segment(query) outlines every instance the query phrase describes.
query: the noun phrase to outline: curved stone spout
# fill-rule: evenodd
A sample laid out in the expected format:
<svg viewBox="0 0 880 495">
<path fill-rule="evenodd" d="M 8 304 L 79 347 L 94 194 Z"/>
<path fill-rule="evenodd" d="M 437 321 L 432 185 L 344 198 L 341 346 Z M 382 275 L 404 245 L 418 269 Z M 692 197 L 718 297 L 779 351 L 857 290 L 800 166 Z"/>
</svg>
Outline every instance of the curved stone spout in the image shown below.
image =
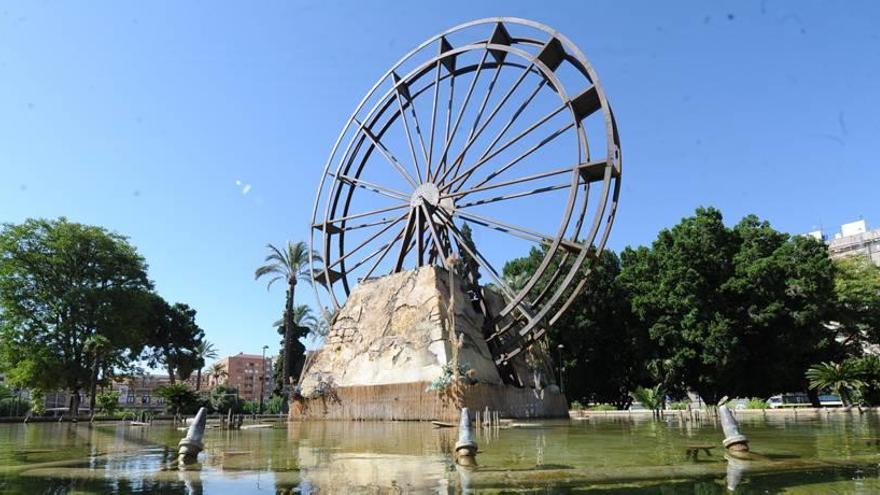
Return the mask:
<svg viewBox="0 0 880 495">
<path fill-rule="evenodd" d="M 740 432 L 736 421 L 732 413 L 726 405 L 719 406 L 719 413 L 723 430 L 725 437 L 722 443 L 727 450 L 736 451 L 749 451 L 748 438 Z"/>
<path fill-rule="evenodd" d="M 190 426 L 185 437 L 178 443 L 179 453 L 179 460 L 183 463 L 187 463 L 194 462 L 199 454 L 204 448 L 203 439 L 207 418 L 207 408 L 201 407 Z"/>
<path fill-rule="evenodd" d="M 473 424 L 470 419 L 469 413 L 467 408 L 462 408 L 461 413 L 459 429 L 459 437 L 455 447 L 456 462 L 462 465 L 476 465 L 475 457 L 477 452 L 478 447 L 475 438 L 475 434 Z"/>
</svg>

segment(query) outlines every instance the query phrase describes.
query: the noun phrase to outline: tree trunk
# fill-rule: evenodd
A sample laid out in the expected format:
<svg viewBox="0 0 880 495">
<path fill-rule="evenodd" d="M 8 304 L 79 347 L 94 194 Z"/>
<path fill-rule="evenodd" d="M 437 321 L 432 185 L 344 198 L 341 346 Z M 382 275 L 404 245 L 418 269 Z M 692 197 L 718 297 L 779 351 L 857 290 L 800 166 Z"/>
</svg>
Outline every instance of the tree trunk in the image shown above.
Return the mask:
<svg viewBox="0 0 880 495">
<path fill-rule="evenodd" d="M 200 366 L 199 369 L 197 371 L 197 376 L 196 391 L 199 391 L 200 389 L 202 371 Z"/>
<path fill-rule="evenodd" d="M 169 364 L 167 368 L 167 370 L 169 378 L 169 382 L 170 384 L 174 384 L 176 383 L 175 372 L 174 367 Z"/>
<path fill-rule="evenodd" d="M 282 393 L 286 402 L 289 398 L 292 357 L 291 354 L 292 343 L 294 299 L 295 291 L 296 279 L 292 277 L 289 281 L 289 284 L 287 293 L 284 326 L 283 364 L 282 369 L 283 386 Z"/>
<path fill-rule="evenodd" d="M 814 389 L 807 388 L 807 394 L 810 401 L 812 407 L 817 408 L 821 407 L 821 403 L 820 403 L 818 391 Z"/>
<path fill-rule="evenodd" d="M 78 416 L 78 412 L 81 398 L 80 395 L 80 388 L 76 386 L 72 391 L 69 401 L 69 413 L 73 415 L 74 419 Z"/>
<path fill-rule="evenodd" d="M 99 358 L 95 355 L 91 372 L 89 392 L 90 393 L 89 402 L 89 410 L 92 416 L 96 415 L 95 414 L 96 398 L 98 375 L 99 371 Z"/>
</svg>

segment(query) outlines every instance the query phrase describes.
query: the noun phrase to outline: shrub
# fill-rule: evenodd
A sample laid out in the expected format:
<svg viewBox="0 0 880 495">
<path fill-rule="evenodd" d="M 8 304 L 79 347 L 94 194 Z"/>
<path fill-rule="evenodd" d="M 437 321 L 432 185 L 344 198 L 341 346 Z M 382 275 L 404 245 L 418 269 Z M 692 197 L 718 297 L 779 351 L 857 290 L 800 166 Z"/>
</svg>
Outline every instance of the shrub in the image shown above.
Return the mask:
<svg viewBox="0 0 880 495">
<path fill-rule="evenodd" d="M 588 410 L 593 411 L 616 411 L 617 409 L 616 407 L 610 404 L 604 403 L 595 404 L 588 407 Z"/>
<path fill-rule="evenodd" d="M 120 393 L 116 391 L 108 391 L 104 392 L 101 392 L 96 395 L 96 402 L 99 410 L 108 415 L 114 415 L 120 408 L 119 397 L 120 399 Z"/>
<path fill-rule="evenodd" d="M 264 412 L 268 414 L 280 414 L 283 410 L 283 397 L 277 395 L 273 395 L 268 400 L 265 405 Z"/>
<path fill-rule="evenodd" d="M 219 384 L 210 390 L 210 401 L 213 408 L 216 412 L 222 413 L 226 413 L 231 409 L 235 413 L 241 411 L 241 403 L 237 388 L 232 387 L 224 384 Z"/>
<path fill-rule="evenodd" d="M 156 389 L 157 394 L 164 399 L 166 409 L 175 414 L 190 414 L 195 412 L 198 399 L 198 395 L 187 385 L 183 383 L 176 383 L 162 386 Z"/>
<path fill-rule="evenodd" d="M 670 409 L 675 410 L 687 410 L 689 405 L 689 402 L 685 401 L 677 401 L 679 402 L 674 402 L 669 405 Z"/>
<path fill-rule="evenodd" d="M 31 411 L 34 415 L 41 415 L 46 411 L 45 404 L 45 397 L 44 393 L 42 389 L 32 389 L 30 393 Z"/>
<path fill-rule="evenodd" d="M 759 409 L 763 410 L 768 408 L 768 403 L 763 399 L 754 397 L 749 399 L 746 403 L 746 409 Z"/>
</svg>

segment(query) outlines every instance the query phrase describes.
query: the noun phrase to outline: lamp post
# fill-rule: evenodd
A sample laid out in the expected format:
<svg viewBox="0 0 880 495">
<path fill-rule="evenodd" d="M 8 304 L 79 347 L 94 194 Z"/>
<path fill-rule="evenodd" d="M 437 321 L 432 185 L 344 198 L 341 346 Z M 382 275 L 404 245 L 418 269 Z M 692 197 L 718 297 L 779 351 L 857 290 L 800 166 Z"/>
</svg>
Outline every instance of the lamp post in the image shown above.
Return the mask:
<svg viewBox="0 0 880 495">
<path fill-rule="evenodd" d="M 266 350 L 268 349 L 268 345 L 264 345 L 262 348 L 262 353 L 261 370 L 260 379 L 261 381 L 259 405 L 259 414 L 263 415 L 264 399 L 264 390 L 266 370 L 265 355 Z"/>
<path fill-rule="evenodd" d="M 564 382 L 564 369 L 562 359 L 562 351 L 564 347 L 564 344 L 559 344 L 557 347 L 558 358 L 559 380 L 560 389 L 563 394 L 565 393 Z"/>
</svg>

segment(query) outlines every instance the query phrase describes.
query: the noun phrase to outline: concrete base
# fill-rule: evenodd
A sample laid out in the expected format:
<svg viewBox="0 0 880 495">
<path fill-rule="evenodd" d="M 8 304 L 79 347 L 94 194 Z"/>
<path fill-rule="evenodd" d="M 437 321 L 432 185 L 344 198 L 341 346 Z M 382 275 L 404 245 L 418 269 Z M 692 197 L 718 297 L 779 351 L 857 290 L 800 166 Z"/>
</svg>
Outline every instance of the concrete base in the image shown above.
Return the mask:
<svg viewBox="0 0 880 495">
<path fill-rule="evenodd" d="M 291 402 L 289 420 L 408 420 L 419 421 L 438 420 L 455 422 L 459 419 L 461 407 L 467 407 L 472 411 L 482 411 L 488 407 L 490 411 L 499 411 L 501 418 L 568 418 L 567 402 L 563 394 L 552 389 L 545 389 L 542 398 L 534 389 L 484 383 L 465 386 L 457 397 L 432 391 L 426 391 L 429 382 L 416 382 L 379 385 L 336 387 L 334 398 L 324 397 Z"/>
</svg>

